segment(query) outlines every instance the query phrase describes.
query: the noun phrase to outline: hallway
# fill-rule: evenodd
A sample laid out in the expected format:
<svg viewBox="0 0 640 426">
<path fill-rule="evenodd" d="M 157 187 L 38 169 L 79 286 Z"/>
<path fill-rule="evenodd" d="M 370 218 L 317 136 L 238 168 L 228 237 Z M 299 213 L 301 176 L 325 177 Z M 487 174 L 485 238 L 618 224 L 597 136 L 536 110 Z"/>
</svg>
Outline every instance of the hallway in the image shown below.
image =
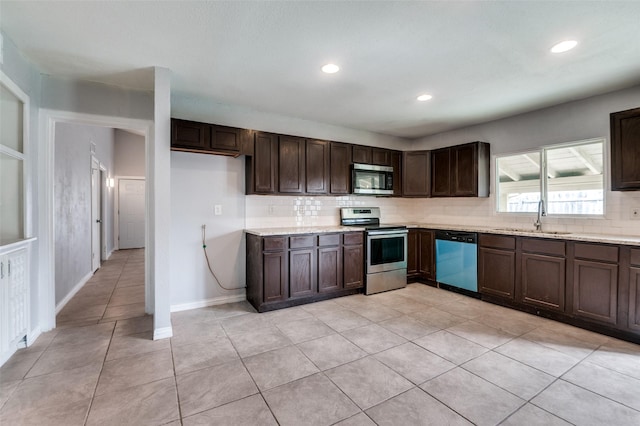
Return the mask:
<svg viewBox="0 0 640 426">
<path fill-rule="evenodd" d="M 103 262 L 102 266 L 94 275 L 57 315 L 56 320 L 57 327 L 81 326 L 85 325 L 115 321 L 144 316 L 145 301 L 144 296 L 144 249 L 116 250 L 108 261 Z"/>
</svg>

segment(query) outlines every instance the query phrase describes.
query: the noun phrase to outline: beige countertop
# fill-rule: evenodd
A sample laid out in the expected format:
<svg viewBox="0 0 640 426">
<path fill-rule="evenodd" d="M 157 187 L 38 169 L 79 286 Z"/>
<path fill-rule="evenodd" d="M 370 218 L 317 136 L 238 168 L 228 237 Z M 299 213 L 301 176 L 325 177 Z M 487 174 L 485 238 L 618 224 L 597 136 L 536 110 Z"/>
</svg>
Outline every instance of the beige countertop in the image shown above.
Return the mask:
<svg viewBox="0 0 640 426">
<path fill-rule="evenodd" d="M 501 228 L 486 227 L 470 225 L 451 225 L 424 223 L 399 223 L 395 225 L 403 225 L 409 228 L 422 228 L 427 229 L 461 231 L 484 233 L 533 237 L 551 239 L 578 241 L 612 244 L 633 245 L 640 246 L 640 236 L 633 236 L 600 234 L 572 233 L 541 232 L 530 230 L 509 227 Z M 245 232 L 253 235 L 262 236 L 308 234 L 343 232 L 364 231 L 364 227 L 342 226 L 337 225 L 335 226 L 291 227 L 260 228 L 250 229 L 246 229 Z"/>
</svg>

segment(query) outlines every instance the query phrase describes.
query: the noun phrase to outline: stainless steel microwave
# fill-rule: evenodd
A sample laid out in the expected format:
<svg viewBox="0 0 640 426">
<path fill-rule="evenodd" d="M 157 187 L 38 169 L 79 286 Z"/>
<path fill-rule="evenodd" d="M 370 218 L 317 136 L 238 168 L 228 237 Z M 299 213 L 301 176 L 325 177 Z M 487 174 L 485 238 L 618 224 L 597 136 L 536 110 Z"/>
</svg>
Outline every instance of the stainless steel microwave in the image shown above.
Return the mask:
<svg viewBox="0 0 640 426">
<path fill-rule="evenodd" d="M 393 195 L 393 167 L 362 164 L 354 163 L 352 169 L 352 192 L 355 194 L 378 195 Z"/>
</svg>

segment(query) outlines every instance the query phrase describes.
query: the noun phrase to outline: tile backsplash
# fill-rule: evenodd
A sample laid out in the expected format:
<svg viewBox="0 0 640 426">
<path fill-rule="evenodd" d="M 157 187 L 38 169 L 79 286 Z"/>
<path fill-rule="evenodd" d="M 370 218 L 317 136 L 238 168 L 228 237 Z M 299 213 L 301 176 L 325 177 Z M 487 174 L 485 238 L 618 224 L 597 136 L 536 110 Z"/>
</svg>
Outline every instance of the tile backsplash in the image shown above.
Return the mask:
<svg viewBox="0 0 640 426">
<path fill-rule="evenodd" d="M 422 199 L 375 197 L 349 195 L 336 197 L 328 196 L 264 196 L 253 195 L 245 197 L 246 209 L 246 228 L 254 228 L 324 226 L 338 225 L 340 221 L 339 209 L 343 207 L 362 206 L 375 206 L 380 208 L 383 223 L 423 223 L 496 227 L 533 228 L 534 214 L 496 214 L 494 210 L 495 198 L 430 198 Z M 631 219 L 633 208 L 640 208 L 640 192 L 606 192 L 606 215 L 602 217 L 575 218 L 575 216 L 566 218 L 554 217 L 543 218 L 543 230 L 552 231 L 597 234 L 640 235 L 640 220 Z"/>
</svg>

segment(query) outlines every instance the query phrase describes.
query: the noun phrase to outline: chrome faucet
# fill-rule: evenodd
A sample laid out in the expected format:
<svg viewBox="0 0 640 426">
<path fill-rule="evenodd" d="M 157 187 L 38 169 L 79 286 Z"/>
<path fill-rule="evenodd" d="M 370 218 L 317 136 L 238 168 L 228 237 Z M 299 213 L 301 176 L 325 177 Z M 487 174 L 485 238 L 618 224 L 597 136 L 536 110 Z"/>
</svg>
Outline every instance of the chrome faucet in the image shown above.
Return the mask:
<svg viewBox="0 0 640 426">
<path fill-rule="evenodd" d="M 544 201 L 540 200 L 538 203 L 537 219 L 534 223 L 535 229 L 537 231 L 542 231 L 542 224 L 541 217 L 547 216 L 546 215 L 545 207 L 544 205 Z"/>
</svg>

